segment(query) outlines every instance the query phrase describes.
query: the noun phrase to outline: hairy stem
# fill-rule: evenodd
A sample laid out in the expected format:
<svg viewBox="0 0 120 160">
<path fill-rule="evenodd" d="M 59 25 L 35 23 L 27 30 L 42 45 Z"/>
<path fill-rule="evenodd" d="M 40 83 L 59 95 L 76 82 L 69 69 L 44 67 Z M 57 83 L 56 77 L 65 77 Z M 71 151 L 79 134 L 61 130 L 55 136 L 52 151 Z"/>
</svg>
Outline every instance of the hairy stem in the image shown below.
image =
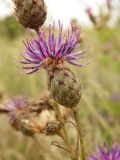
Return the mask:
<svg viewBox="0 0 120 160">
<path fill-rule="evenodd" d="M 86 160 L 85 151 L 84 143 L 83 139 L 83 135 L 81 129 L 79 118 L 78 111 L 77 112 L 77 108 L 76 106 L 73 110 L 74 117 L 76 122 L 77 130 L 79 135 L 79 139 L 81 148 L 81 160 Z"/>
<path fill-rule="evenodd" d="M 78 160 L 78 158 L 77 158 L 74 150 L 70 143 L 66 129 L 64 124 L 64 120 L 59 109 L 59 106 L 57 102 L 55 102 L 53 106 L 54 106 L 54 110 L 55 110 L 61 124 L 63 132 L 63 139 L 66 145 L 70 151 L 70 155 L 72 160 Z"/>
</svg>

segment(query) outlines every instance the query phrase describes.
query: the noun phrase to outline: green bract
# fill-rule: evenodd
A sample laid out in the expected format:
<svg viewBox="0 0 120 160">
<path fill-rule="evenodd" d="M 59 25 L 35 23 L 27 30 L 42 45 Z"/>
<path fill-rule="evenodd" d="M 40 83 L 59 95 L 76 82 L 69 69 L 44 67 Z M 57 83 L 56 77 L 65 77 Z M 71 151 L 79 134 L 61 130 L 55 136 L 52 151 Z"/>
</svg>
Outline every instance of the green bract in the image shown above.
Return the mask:
<svg viewBox="0 0 120 160">
<path fill-rule="evenodd" d="M 72 108 L 76 106 L 79 102 L 81 95 L 81 86 L 79 81 L 76 77 L 74 73 L 67 68 L 62 66 L 58 66 L 50 70 L 49 77 L 49 83 L 48 85 L 51 93 L 54 99 L 60 104 L 64 106 Z"/>
</svg>

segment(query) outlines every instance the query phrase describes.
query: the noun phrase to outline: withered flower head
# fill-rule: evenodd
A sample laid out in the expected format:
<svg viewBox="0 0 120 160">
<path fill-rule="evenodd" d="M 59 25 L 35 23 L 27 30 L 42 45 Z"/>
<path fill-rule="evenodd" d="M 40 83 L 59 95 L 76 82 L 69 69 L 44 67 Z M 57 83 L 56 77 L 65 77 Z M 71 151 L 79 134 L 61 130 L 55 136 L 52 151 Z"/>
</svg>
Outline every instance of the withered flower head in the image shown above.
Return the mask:
<svg viewBox="0 0 120 160">
<path fill-rule="evenodd" d="M 10 122 L 12 126 L 18 130 L 19 130 L 19 122 L 20 120 L 24 115 L 26 111 L 27 107 L 27 100 L 25 98 L 21 97 L 18 97 L 14 98 L 7 103 L 5 105 L 5 110 L 7 111 Z"/>
</svg>

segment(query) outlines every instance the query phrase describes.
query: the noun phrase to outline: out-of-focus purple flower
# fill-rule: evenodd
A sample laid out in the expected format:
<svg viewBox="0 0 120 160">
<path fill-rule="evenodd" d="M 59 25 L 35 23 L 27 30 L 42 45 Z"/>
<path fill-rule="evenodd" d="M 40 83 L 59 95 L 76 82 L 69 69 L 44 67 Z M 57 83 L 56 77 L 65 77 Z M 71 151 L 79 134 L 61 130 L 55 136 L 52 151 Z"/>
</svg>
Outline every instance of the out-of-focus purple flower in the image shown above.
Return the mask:
<svg viewBox="0 0 120 160">
<path fill-rule="evenodd" d="M 30 74 L 37 71 L 41 68 L 43 68 L 47 69 L 52 66 L 59 64 L 61 64 L 65 61 L 73 65 L 81 67 L 85 65 L 86 64 L 80 64 L 75 61 L 78 60 L 84 57 L 86 54 L 87 49 L 79 52 L 77 53 L 75 51 L 79 49 L 79 45 L 78 43 L 80 35 L 80 31 L 76 30 L 72 27 L 71 32 L 69 30 L 65 33 L 63 33 L 63 26 L 59 21 L 59 33 L 57 37 L 55 34 L 55 23 L 52 24 L 54 25 L 49 25 L 49 32 L 47 37 L 47 33 L 44 31 L 40 31 L 39 34 L 38 38 L 31 40 L 29 44 L 29 42 L 25 43 L 26 49 L 26 53 L 24 54 L 22 54 L 23 60 L 21 60 L 21 62 L 23 65 L 23 69 L 27 70 L 27 74 Z"/>
<path fill-rule="evenodd" d="M 111 97 L 112 101 L 117 102 L 119 102 L 120 100 L 120 93 L 113 93 Z"/>
<path fill-rule="evenodd" d="M 92 8 L 91 7 L 87 7 L 86 12 L 88 15 L 93 15 Z"/>
<path fill-rule="evenodd" d="M 94 15 L 91 7 L 87 7 L 86 12 L 88 14 L 89 18 L 92 22 L 94 24 L 96 24 L 97 23 L 96 18 L 96 16 Z"/>
<path fill-rule="evenodd" d="M 11 125 L 15 127 L 17 129 L 18 128 L 18 124 L 17 123 L 25 112 L 25 111 L 27 107 L 27 100 L 25 98 L 21 97 L 16 97 L 18 98 L 13 98 L 12 100 L 7 103 L 6 102 L 5 109 L 7 111 L 8 115 Z"/>
<path fill-rule="evenodd" d="M 97 149 L 97 154 L 90 157 L 89 160 L 120 160 L 120 147 L 115 146 L 111 146 L 113 147 L 109 150 L 107 150 L 107 149 L 103 147 L 104 148 L 100 147 Z"/>
</svg>

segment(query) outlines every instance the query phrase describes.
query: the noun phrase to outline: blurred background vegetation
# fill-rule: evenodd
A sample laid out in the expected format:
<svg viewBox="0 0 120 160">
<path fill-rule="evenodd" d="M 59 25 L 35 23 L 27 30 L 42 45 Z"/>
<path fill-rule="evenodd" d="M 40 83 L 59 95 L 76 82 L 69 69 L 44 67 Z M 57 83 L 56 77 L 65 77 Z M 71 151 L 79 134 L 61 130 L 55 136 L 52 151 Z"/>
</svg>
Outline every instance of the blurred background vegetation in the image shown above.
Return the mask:
<svg viewBox="0 0 120 160">
<path fill-rule="evenodd" d="M 88 28 L 82 25 L 81 45 L 81 49 L 87 48 L 90 43 L 91 46 L 89 51 L 91 55 L 90 57 L 94 61 L 86 67 L 82 68 L 73 68 L 77 74 L 81 81 L 83 88 L 83 95 L 81 101 L 79 105 L 79 111 L 81 122 L 84 132 L 85 144 L 87 148 L 87 152 L 89 153 L 95 148 L 96 144 L 100 144 L 105 142 L 110 143 L 113 141 L 120 144 L 120 19 L 119 17 L 116 23 L 113 28 L 105 25 L 98 29 L 94 27 Z M 47 78 L 43 71 L 41 71 L 37 74 L 27 76 L 19 69 L 20 65 L 19 63 L 20 53 L 25 51 L 25 48 L 21 40 L 31 39 L 30 32 L 21 27 L 13 16 L 10 16 L 0 21 L 0 88 L 0 98 L 1 104 L 8 100 L 11 96 L 23 95 L 34 98 L 39 96 L 47 87 L 45 82 Z M 4 115 L 0 115 L 0 160 L 47 160 L 54 158 L 51 156 L 57 155 L 58 158 L 62 156 L 67 160 L 67 155 L 62 151 L 50 145 L 51 140 L 56 140 L 57 137 L 44 137 L 44 135 L 39 135 L 38 138 L 39 142 L 42 146 L 38 146 L 36 142 L 29 138 L 25 137 L 19 133 L 15 131 L 8 125 L 8 121 Z M 71 136 L 71 141 L 74 140 L 75 132 L 73 128 L 68 125 L 68 129 Z M 79 22 L 77 22 L 79 27 Z M 50 151 L 45 151 L 48 149 Z"/>
</svg>

